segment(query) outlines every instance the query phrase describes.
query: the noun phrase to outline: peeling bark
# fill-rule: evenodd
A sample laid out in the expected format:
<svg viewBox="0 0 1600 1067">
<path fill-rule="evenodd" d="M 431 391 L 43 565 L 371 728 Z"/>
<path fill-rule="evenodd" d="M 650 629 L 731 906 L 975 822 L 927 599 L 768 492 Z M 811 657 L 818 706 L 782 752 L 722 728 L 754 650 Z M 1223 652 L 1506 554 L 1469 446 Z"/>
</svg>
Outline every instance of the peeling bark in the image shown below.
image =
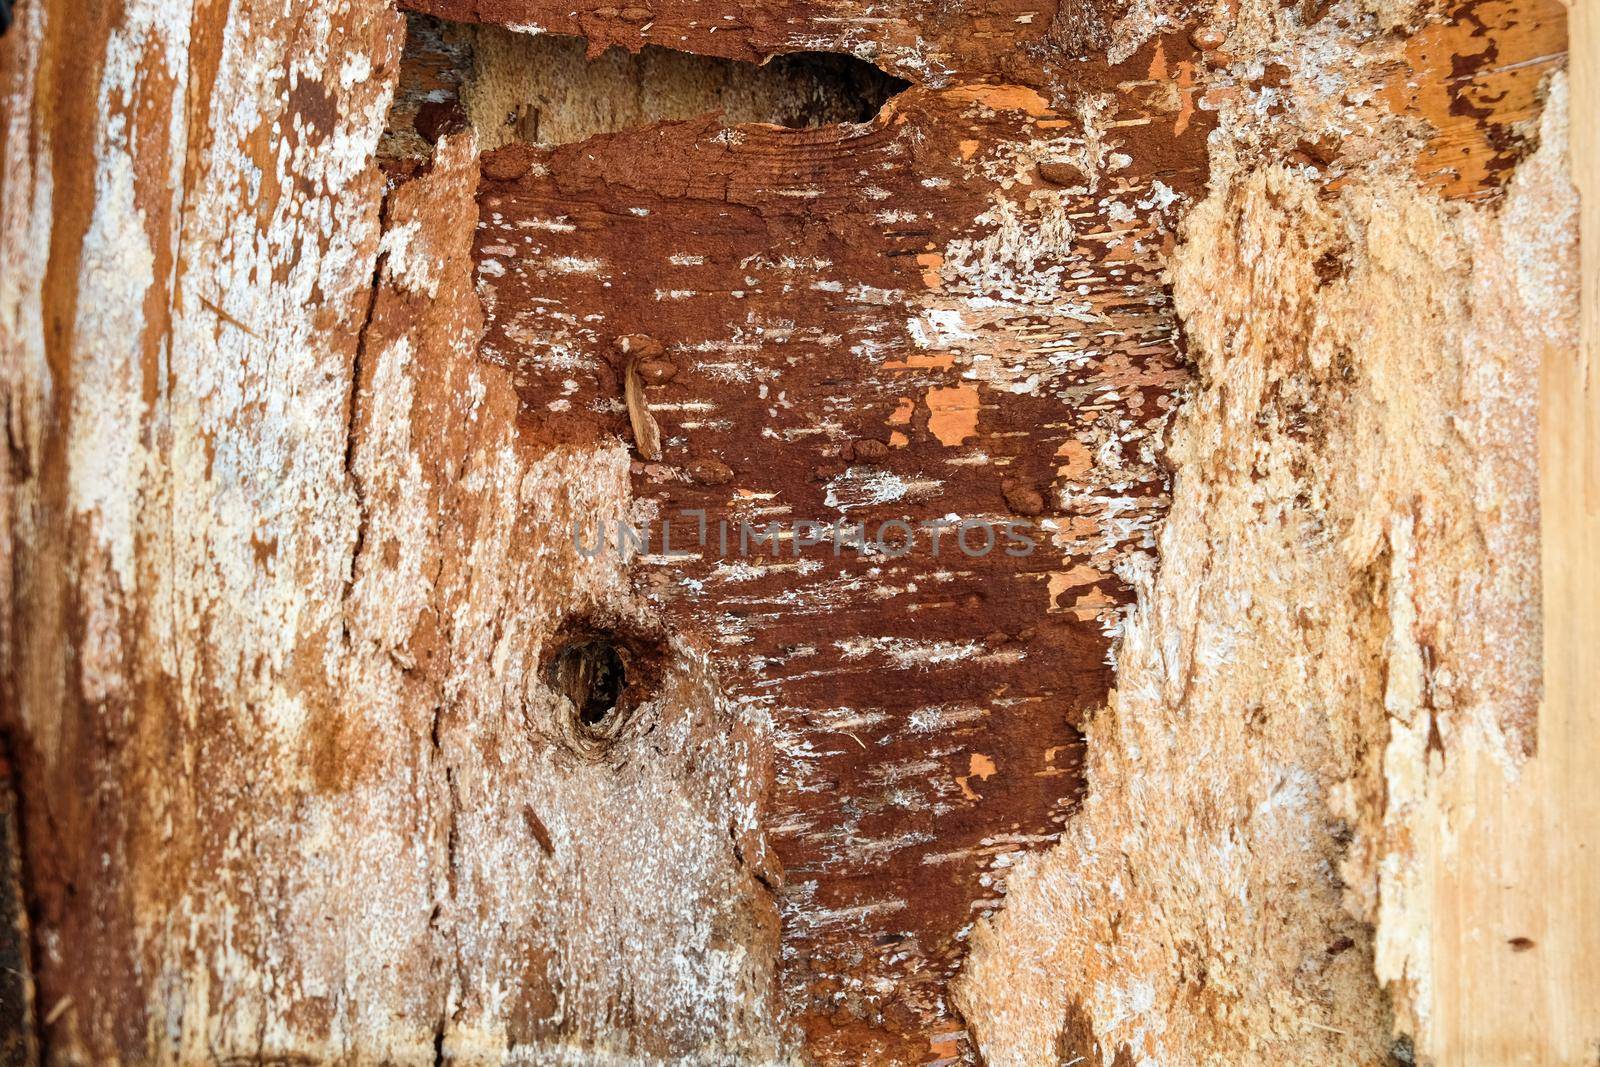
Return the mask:
<svg viewBox="0 0 1600 1067">
<path fill-rule="evenodd" d="M 55 1063 L 326 1062 L 1315 1063 L 1464 1062 L 1458 968 L 1499 966 L 1513 939 L 1447 952 L 1445 901 L 1499 853 L 1473 813 L 1536 776 L 1539 624 L 1535 397 L 1539 356 L 1575 346 L 1575 199 L 1567 180 L 1563 17 L 1536 0 L 1476 0 L 1443 12 L 1397 3 L 1183 3 L 709 6 L 702 0 L 577 9 L 537 0 L 75 6 L 37 0 L 0 43 L 0 343 L 8 452 L 0 483 L 0 666 L 37 1007 L 19 1039 Z M 903 521 L 913 550 L 836 546 L 821 529 L 740 547 L 744 525 Z M 1028 554 L 924 533 L 948 515 L 1027 530 Z M 647 552 L 611 550 L 651 522 Z"/>
<path fill-rule="evenodd" d="M 1118 647 L 1118 697 L 1089 730 L 1091 795 L 1063 845 L 1014 881 L 1008 909 L 979 932 L 962 987 L 968 1018 L 994 1026 L 990 1062 L 1031 1062 L 1057 1038 L 1063 1004 L 1080 1004 L 1102 1046 L 1155 1062 L 1383 1062 L 1397 1030 L 1430 1047 L 1435 973 L 1428 930 L 1437 888 L 1465 858 L 1421 844 L 1450 837 L 1453 780 L 1485 763 L 1514 778 L 1538 701 L 1536 374 L 1542 348 L 1575 344 L 1573 195 L 1566 179 L 1563 87 L 1557 83 L 1535 157 L 1521 168 L 1498 209 L 1450 208 L 1391 178 L 1351 182 L 1331 201 L 1295 171 L 1275 167 L 1225 179 L 1187 220 L 1174 278 L 1202 380 L 1174 430 L 1175 495 L 1160 562 Z M 1379 982 L 1394 995 L 1393 1024 Z"/>
</svg>

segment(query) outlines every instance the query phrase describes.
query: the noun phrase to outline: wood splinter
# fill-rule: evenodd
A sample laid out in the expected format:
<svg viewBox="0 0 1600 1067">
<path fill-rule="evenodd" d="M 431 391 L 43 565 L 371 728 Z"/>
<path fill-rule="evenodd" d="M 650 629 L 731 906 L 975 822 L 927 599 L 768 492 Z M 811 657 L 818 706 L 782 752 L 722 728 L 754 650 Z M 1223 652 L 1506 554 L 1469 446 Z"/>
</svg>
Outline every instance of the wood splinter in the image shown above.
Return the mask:
<svg viewBox="0 0 1600 1067">
<path fill-rule="evenodd" d="M 647 460 L 656 461 L 661 459 L 660 427 L 649 409 L 644 382 L 639 370 L 640 356 L 632 355 L 626 366 L 624 387 L 625 401 L 637 450 Z"/>
</svg>

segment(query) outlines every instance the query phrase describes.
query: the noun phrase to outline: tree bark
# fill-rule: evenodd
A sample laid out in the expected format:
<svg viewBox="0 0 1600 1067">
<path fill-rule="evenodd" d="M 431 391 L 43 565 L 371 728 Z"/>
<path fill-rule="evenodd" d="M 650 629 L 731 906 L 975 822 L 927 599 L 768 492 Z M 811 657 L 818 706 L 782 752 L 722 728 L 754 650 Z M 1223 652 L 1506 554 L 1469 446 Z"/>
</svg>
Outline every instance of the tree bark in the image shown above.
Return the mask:
<svg viewBox="0 0 1600 1067">
<path fill-rule="evenodd" d="M 1596 925 L 1569 907 L 1529 906 L 1550 871 L 1573 902 L 1597 879 L 1545 805 L 1562 774 L 1541 719 L 1540 365 L 1567 366 L 1577 350 L 1577 199 L 1569 177 L 1565 14 L 1544 0 L 1473 0 L 1447 11 L 1376 0 L 1318 3 L 711 4 L 696 0 L 578 9 L 541 0 L 27 2 L 0 44 L 0 334 L 8 456 L 0 476 L 0 679 L 15 812 L 14 955 L 32 980 L 0 989 L 16 1056 L 55 1063 L 328 1062 L 1079 1063 L 1580 1063 L 1595 1035 Z"/>
</svg>

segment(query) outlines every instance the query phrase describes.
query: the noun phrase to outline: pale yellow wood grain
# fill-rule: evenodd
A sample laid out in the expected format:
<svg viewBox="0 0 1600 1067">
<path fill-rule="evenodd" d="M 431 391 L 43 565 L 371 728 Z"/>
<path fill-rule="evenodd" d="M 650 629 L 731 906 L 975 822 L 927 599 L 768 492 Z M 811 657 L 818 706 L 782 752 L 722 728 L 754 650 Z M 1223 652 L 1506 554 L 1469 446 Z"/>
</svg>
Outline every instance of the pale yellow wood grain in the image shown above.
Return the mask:
<svg viewBox="0 0 1600 1067">
<path fill-rule="evenodd" d="M 1574 177 L 1581 196 L 1581 328 L 1578 348 L 1548 348 L 1542 366 L 1540 421 L 1544 684 L 1536 755 L 1513 773 L 1486 752 L 1470 748 L 1452 754 L 1440 806 L 1443 816 L 1432 840 L 1419 843 L 1432 879 L 1433 987 L 1427 996 L 1433 1026 L 1418 1060 L 1446 1067 L 1593 1067 L 1600 1064 L 1600 448 L 1600 389 L 1595 370 L 1600 361 L 1600 33 L 1593 0 L 1580 0 L 1569 8 L 1571 153 Z"/>
<path fill-rule="evenodd" d="M 1540 431 L 1545 695 L 1539 722 L 1538 754 L 1511 784 L 1486 760 L 1458 780 L 1471 821 L 1456 828 L 1460 847 L 1451 892 L 1439 895 L 1435 929 L 1454 939 L 1440 941 L 1438 1004 L 1447 1039 L 1438 1051 L 1441 1063 L 1494 1067 L 1501 1064 L 1600 1065 L 1600 449 L 1600 385 L 1595 374 L 1600 361 L 1600 33 L 1593 0 L 1580 0 L 1569 9 L 1572 166 L 1581 199 L 1581 327 L 1577 351 L 1548 350 L 1542 368 Z M 1512 937 L 1527 937 L 1532 944 L 1506 952 Z"/>
<path fill-rule="evenodd" d="M 1573 166 L 1581 201 L 1581 275 L 1580 350 L 1574 363 L 1546 367 L 1542 413 L 1542 479 L 1546 689 L 1540 741 L 1552 785 L 1546 794 L 1545 824 L 1551 892 L 1571 926 L 1563 924 L 1553 992 L 1564 1010 L 1559 1021 L 1562 1051 L 1570 1049 L 1585 1064 L 1600 1064 L 1600 379 L 1596 379 L 1600 361 L 1600 25 L 1594 0 L 1578 0 L 1569 13 Z"/>
<path fill-rule="evenodd" d="M 1527 891 L 1544 899 L 1549 917 L 1540 991 L 1548 1000 L 1551 1032 L 1547 1064 L 1600 1064 L 1600 380 L 1596 380 L 1600 359 L 1600 29 L 1594 0 L 1576 0 L 1569 13 L 1572 161 L 1580 199 L 1581 310 L 1579 350 L 1569 359 L 1547 358 L 1543 368 L 1541 416 L 1541 510 L 1545 640 L 1545 699 L 1540 716 L 1540 745 L 1543 862 Z"/>
</svg>

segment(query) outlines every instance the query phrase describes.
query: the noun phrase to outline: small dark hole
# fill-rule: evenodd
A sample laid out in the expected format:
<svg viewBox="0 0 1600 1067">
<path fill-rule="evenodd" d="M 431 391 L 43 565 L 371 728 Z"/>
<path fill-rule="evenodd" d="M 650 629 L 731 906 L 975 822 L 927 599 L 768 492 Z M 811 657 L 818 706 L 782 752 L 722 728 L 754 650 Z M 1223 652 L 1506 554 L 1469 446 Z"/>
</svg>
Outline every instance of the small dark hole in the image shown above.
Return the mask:
<svg viewBox="0 0 1600 1067">
<path fill-rule="evenodd" d="M 608 640 L 597 638 L 572 644 L 561 651 L 550 666 L 550 677 L 553 685 L 568 697 L 584 725 L 591 728 L 600 727 L 616 709 L 627 682 L 626 667 L 615 646 Z"/>
</svg>

